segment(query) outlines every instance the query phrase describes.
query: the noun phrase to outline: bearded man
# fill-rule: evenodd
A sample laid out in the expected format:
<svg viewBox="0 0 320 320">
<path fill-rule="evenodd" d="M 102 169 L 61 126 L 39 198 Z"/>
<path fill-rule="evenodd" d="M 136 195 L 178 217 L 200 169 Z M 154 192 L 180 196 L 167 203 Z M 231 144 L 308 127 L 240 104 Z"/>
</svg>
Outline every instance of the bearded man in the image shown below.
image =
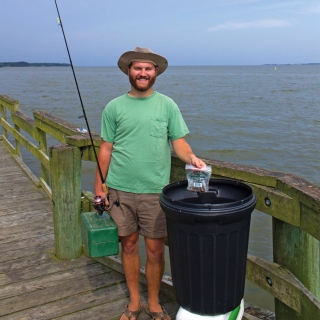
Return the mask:
<svg viewBox="0 0 320 320">
<path fill-rule="evenodd" d="M 118 66 L 129 78 L 131 88 L 129 92 L 113 100 L 107 105 L 102 114 L 101 135 L 102 139 L 99 156 L 100 167 L 109 189 L 109 199 L 105 198 L 106 206 L 118 200 L 120 206 L 113 206 L 109 213 L 118 227 L 118 232 L 121 243 L 121 253 L 122 263 L 130 296 L 130 300 L 119 320 L 136 320 L 139 313 L 144 309 L 152 319 L 161 320 L 171 320 L 166 310 L 160 306 L 158 297 L 165 264 L 164 257 L 165 240 L 167 235 L 165 215 L 159 204 L 159 196 L 164 186 L 169 183 L 171 160 L 170 142 L 177 156 L 182 160 L 199 168 L 205 166 L 204 162 L 194 155 L 191 148 L 184 138 L 189 132 L 178 107 L 172 99 L 153 90 L 153 86 L 157 77 L 166 70 L 168 64 L 166 59 L 147 48 L 136 47 L 133 51 L 126 52 L 119 58 Z M 147 259 L 145 268 L 148 294 L 148 302 L 144 307 L 141 302 L 139 288 L 140 262 L 138 249 L 139 233 L 144 237 L 147 255 Z M 95 196 L 104 196 L 99 172 L 97 171 L 95 185 Z"/>
</svg>

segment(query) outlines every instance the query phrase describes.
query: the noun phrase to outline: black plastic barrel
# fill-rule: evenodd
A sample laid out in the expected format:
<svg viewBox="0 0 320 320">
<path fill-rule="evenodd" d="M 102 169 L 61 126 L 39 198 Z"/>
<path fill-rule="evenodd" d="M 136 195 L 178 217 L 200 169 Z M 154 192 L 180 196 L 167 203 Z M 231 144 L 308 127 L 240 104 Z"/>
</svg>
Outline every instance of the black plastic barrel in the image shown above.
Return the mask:
<svg viewBox="0 0 320 320">
<path fill-rule="evenodd" d="M 166 216 L 172 277 L 175 296 L 180 306 L 192 313 L 203 315 L 215 315 L 227 313 L 239 306 L 244 294 L 246 265 L 251 215 L 256 203 L 256 199 L 251 187 L 238 181 L 219 179 L 211 179 L 208 192 L 198 193 L 187 190 L 187 181 L 178 182 L 167 185 L 160 196 L 160 204 Z"/>
</svg>

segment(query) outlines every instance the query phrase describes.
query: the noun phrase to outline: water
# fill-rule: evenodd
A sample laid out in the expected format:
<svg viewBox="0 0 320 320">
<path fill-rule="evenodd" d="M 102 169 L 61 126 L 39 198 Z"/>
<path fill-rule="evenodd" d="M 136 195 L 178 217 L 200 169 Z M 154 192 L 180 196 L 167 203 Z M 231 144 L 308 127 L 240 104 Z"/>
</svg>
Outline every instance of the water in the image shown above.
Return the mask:
<svg viewBox="0 0 320 320">
<path fill-rule="evenodd" d="M 320 86 L 320 65 L 295 65 L 291 66 L 223 66 L 197 67 L 171 67 L 157 79 L 155 89 L 173 98 L 179 106 L 191 133 L 187 139 L 196 154 L 206 158 L 262 167 L 266 169 L 296 174 L 316 184 L 320 184 L 320 168 L 318 156 L 320 131 L 320 96 L 317 91 Z M 20 101 L 20 110 L 31 117 L 33 111 L 43 110 L 76 124 L 80 127 L 86 127 L 83 118 L 78 118 L 82 113 L 71 69 L 63 67 L 31 68 L 0 68 L 0 92 Z M 129 90 L 127 77 L 115 67 L 76 67 L 75 70 L 91 130 L 100 133 L 100 115 L 107 102 Z M 272 261 L 271 217 L 256 211 L 253 215 L 250 237 L 249 253 Z M 248 282 L 246 288 L 245 300 L 270 310 L 274 309 L 272 298 L 261 290 Z M 84 163 L 84 174 L 83 189 L 93 190 L 94 163 Z M 32 156 L 24 153 L 24 160 L 35 172 L 39 169 Z M 165 273 L 170 273 L 168 264 Z"/>
</svg>

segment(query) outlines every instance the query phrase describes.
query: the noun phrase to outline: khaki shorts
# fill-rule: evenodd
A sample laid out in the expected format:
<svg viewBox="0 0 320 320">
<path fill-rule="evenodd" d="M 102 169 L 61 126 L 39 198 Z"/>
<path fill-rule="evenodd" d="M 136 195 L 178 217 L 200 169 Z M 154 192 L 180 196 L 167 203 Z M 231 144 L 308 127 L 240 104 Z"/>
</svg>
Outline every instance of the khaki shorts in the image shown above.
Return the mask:
<svg viewBox="0 0 320 320">
<path fill-rule="evenodd" d="M 140 194 L 121 191 L 109 188 L 109 202 L 111 206 L 118 198 L 120 204 L 119 206 L 113 205 L 109 213 L 112 218 L 118 227 L 118 232 L 119 236 L 126 236 L 136 232 L 144 236 L 151 238 L 161 238 L 167 236 L 167 232 L 165 214 L 162 210 L 159 203 L 159 194 Z"/>
</svg>

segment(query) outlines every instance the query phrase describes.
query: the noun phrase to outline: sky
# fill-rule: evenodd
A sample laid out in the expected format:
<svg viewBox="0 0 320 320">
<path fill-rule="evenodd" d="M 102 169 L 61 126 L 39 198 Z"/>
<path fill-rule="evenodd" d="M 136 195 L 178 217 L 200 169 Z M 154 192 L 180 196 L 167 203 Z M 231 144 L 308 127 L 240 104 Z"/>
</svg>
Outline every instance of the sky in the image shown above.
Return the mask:
<svg viewBox="0 0 320 320">
<path fill-rule="evenodd" d="M 132 50 L 137 46 L 150 48 L 156 53 L 166 57 L 170 65 L 180 66 L 193 65 L 246 65 L 320 63 L 320 0 L 295 1 L 267 0 L 160 0 L 156 1 L 108 0 L 57 0 L 61 18 L 74 66 L 115 66 L 122 53 Z M 58 16 L 54 0 L 0 0 L 1 9 L 0 28 L 0 62 L 14 62 L 19 61 L 68 63 L 69 60 L 61 29 L 57 21 Z"/>
</svg>

